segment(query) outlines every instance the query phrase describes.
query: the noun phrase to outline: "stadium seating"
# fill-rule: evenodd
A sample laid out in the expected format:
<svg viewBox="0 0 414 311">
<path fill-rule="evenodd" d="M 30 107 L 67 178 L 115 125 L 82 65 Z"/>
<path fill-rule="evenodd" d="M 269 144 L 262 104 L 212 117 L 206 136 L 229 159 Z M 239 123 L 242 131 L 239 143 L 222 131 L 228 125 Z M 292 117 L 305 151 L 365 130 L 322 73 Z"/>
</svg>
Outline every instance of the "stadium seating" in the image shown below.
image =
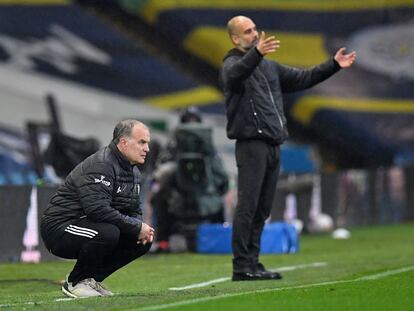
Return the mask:
<svg viewBox="0 0 414 311">
<path fill-rule="evenodd" d="M 9 131 L 11 130 L 0 128 L 0 185 L 17 185 L 36 184 L 37 178 L 36 174 L 32 166 L 31 166 L 29 158 L 30 152 L 28 148 L 28 144 L 24 136 L 18 133 Z"/>
<path fill-rule="evenodd" d="M 333 146 L 349 158 L 354 157 L 361 166 L 390 165 L 399 154 L 410 154 L 413 162 L 414 137 L 402 133 L 408 133 L 414 120 L 414 90 L 412 86 L 414 67 L 408 42 L 412 42 L 414 30 L 411 18 L 414 13 L 413 1 L 367 1 L 357 2 L 352 0 L 338 1 L 275 1 L 271 0 L 243 1 L 228 0 L 196 1 L 179 0 L 173 1 L 154 0 L 142 1 L 115 1 L 128 12 L 134 14 L 170 39 L 171 43 L 180 46 L 218 70 L 226 52 L 231 46 L 226 29 L 226 23 L 234 15 L 245 15 L 251 17 L 256 23 L 259 30 L 264 30 L 269 35 L 275 35 L 281 42 L 281 48 L 269 57 L 284 64 L 302 67 L 307 67 L 320 62 L 334 54 L 339 47 L 345 46 L 350 50 L 356 50 L 358 54 L 357 61 L 352 69 L 343 72 L 326 82 L 310 90 L 285 97 L 286 108 L 291 126 L 301 128 L 305 136 L 311 131 L 318 141 Z"/>
</svg>

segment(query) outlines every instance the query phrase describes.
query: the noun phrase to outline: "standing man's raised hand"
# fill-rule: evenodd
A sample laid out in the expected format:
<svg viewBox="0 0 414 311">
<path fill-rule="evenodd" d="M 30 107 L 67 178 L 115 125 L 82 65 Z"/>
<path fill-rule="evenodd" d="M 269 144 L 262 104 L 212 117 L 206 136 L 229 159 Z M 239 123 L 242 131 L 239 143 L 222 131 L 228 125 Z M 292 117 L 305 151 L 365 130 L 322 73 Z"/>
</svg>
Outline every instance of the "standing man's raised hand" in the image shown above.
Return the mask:
<svg viewBox="0 0 414 311">
<path fill-rule="evenodd" d="M 268 54 L 276 51 L 280 46 L 280 41 L 276 40 L 274 36 L 271 36 L 267 38 L 265 37 L 265 33 L 266 32 L 262 31 L 258 40 L 256 47 L 260 54 L 264 56 Z"/>
<path fill-rule="evenodd" d="M 337 62 L 340 66 L 342 68 L 348 68 L 352 66 L 356 59 L 356 52 L 354 51 L 348 54 L 345 54 L 345 52 L 346 48 L 342 47 L 336 53 L 334 57 Z"/>
</svg>

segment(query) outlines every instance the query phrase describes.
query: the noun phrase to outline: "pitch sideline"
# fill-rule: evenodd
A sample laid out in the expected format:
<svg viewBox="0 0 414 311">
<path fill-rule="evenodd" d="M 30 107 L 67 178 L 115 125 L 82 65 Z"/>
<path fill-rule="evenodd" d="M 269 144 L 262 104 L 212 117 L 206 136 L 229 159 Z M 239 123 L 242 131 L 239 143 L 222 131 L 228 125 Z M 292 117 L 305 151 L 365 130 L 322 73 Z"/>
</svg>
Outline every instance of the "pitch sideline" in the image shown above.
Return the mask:
<svg viewBox="0 0 414 311">
<path fill-rule="evenodd" d="M 160 310 L 180 306 L 188 305 L 203 302 L 233 297 L 258 293 L 264 293 L 268 292 L 290 290 L 315 287 L 329 285 L 340 284 L 364 281 L 377 280 L 389 276 L 409 271 L 414 270 L 414 265 L 402 268 L 391 270 L 354 279 L 346 280 L 341 280 L 307 284 L 302 285 L 260 290 L 237 293 L 224 294 L 211 297 L 205 297 L 164 304 L 133 309 L 128 309 L 131 310 L 149 311 L 156 310 Z M 27 305 L 38 305 L 51 303 L 51 301 L 40 301 L 36 302 L 13 303 L 7 304 L 0 304 L 0 308 L 6 308 Z M 58 298 L 53 301 L 73 301 L 76 299 L 70 298 Z"/>
<path fill-rule="evenodd" d="M 211 297 L 205 297 L 164 304 L 134 309 L 135 310 L 146 311 L 159 310 L 166 309 L 174 307 L 188 305 L 203 302 L 222 299 L 226 298 L 259 293 L 273 292 L 306 288 L 338 284 L 358 282 L 363 281 L 367 281 L 380 279 L 388 276 L 397 274 L 409 271 L 414 270 L 414 266 L 409 266 L 402 268 L 391 270 L 354 279 L 346 280 L 329 281 L 325 282 L 308 284 L 270 289 L 266 289 L 236 293 L 224 294 Z"/>
<path fill-rule="evenodd" d="M 188 289 L 198 288 L 207 286 L 228 281 L 232 278 L 228 277 L 222 277 L 224 278 L 220 278 L 207 281 L 206 282 L 196 283 L 180 287 L 173 287 L 169 288 L 169 290 L 174 291 L 189 290 Z M 313 267 L 320 267 L 325 266 L 328 264 L 325 262 L 314 262 L 316 263 L 306 264 L 296 265 L 292 266 L 288 266 L 277 268 L 271 269 L 271 271 L 276 271 L 281 272 L 292 271 L 298 269 Z"/>
</svg>

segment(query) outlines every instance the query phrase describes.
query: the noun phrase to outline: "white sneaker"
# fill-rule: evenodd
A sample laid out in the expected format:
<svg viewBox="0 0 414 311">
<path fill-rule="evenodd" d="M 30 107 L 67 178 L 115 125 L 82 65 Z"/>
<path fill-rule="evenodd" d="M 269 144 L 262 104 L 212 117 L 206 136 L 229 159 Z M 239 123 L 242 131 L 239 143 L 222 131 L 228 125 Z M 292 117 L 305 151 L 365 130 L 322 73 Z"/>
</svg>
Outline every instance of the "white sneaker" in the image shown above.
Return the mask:
<svg viewBox="0 0 414 311">
<path fill-rule="evenodd" d="M 81 281 L 74 286 L 73 287 L 71 282 L 68 282 L 68 278 L 66 276 L 66 279 L 62 287 L 62 292 L 69 297 L 74 298 L 82 298 L 95 297 L 104 296 L 94 288 L 95 286 L 95 281 L 92 279 L 86 279 Z"/>
<path fill-rule="evenodd" d="M 109 290 L 105 287 L 104 286 L 101 282 L 97 282 L 96 280 L 92 279 L 91 279 L 93 284 L 93 288 L 103 296 L 112 296 L 115 294 Z"/>
</svg>

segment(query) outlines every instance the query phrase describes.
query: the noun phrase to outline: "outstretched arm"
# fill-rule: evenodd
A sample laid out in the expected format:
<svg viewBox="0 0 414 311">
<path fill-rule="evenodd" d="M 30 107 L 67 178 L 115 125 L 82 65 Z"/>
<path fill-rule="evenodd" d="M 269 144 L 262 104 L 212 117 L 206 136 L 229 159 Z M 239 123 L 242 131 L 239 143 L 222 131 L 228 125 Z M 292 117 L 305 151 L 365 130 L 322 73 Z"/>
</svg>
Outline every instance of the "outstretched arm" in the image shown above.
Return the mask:
<svg viewBox="0 0 414 311">
<path fill-rule="evenodd" d="M 334 57 L 335 61 L 338 63 L 341 68 L 350 68 L 356 59 L 356 52 L 354 51 L 348 54 L 345 54 L 345 52 L 346 48 L 342 47 L 336 53 Z"/>
<path fill-rule="evenodd" d="M 356 52 L 354 51 L 348 54 L 345 54 L 346 48 L 342 47 L 336 53 L 333 59 L 327 61 L 310 69 L 301 69 L 278 64 L 280 79 L 283 92 L 289 92 L 302 90 L 313 86 L 327 79 L 339 70 L 351 67 L 356 59 Z"/>
</svg>

